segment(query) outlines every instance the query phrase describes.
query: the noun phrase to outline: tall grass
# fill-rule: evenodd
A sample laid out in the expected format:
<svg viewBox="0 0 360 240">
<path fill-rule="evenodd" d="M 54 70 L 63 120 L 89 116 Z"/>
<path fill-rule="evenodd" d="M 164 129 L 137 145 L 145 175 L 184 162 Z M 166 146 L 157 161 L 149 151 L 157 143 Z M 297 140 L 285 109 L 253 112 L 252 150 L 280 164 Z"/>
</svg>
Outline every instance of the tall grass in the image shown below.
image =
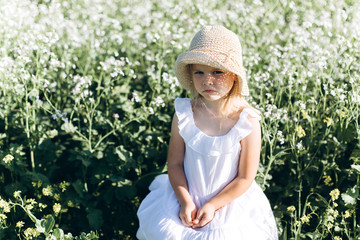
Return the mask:
<svg viewBox="0 0 360 240">
<path fill-rule="evenodd" d="M 174 75 L 173 66 L 178 54 L 186 50 L 194 34 L 205 25 L 221 24 L 237 33 L 243 46 L 244 61 L 251 93 L 248 100 L 262 112 L 262 147 L 261 162 L 256 180 L 265 191 L 274 210 L 281 239 L 359 239 L 360 117 L 360 51 L 360 3 L 354 0 L 289 1 L 285 0 L 255 1 L 169 1 L 37 0 L 18 0 L 10 1 L 0 0 L 0 185 L 0 239 L 74 239 L 73 235 L 79 235 L 78 239 L 95 239 L 94 230 L 102 239 L 134 239 L 137 226 L 136 211 L 140 201 L 148 193 L 147 186 L 156 175 L 166 171 L 166 159 L 171 117 L 174 111 L 173 104 L 175 98 L 189 96 L 179 86 Z"/>
</svg>

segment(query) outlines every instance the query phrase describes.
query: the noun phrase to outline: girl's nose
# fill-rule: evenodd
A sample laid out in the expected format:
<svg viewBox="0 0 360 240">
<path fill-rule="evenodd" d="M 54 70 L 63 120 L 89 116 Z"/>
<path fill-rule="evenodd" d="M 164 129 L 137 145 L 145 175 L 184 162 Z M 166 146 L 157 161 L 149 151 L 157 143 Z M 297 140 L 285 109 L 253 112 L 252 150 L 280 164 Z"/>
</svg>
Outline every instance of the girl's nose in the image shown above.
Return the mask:
<svg viewBox="0 0 360 240">
<path fill-rule="evenodd" d="M 203 84 L 206 85 L 212 85 L 214 80 L 214 78 L 211 74 L 207 74 L 206 76 L 205 74 L 205 78 Z"/>
</svg>

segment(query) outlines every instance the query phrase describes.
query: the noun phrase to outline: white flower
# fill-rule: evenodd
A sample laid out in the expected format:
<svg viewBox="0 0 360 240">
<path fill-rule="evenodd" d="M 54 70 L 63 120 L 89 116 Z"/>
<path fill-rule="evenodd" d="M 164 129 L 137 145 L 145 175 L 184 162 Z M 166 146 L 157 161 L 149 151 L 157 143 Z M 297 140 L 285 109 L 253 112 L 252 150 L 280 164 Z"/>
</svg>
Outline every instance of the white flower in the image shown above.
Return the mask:
<svg viewBox="0 0 360 240">
<path fill-rule="evenodd" d="M 133 95 L 133 99 L 132 97 L 131 101 L 140 102 L 141 100 L 138 94 L 139 93 L 134 92 L 132 93 Z"/>
<path fill-rule="evenodd" d="M 110 75 L 113 79 L 114 78 L 118 76 L 118 72 L 112 72 L 114 73 L 110 73 Z"/>
<path fill-rule="evenodd" d="M 159 106 L 164 107 L 165 107 L 165 104 L 163 100 L 159 95 L 155 100 L 155 103 L 154 104 L 159 107 Z"/>
<path fill-rule="evenodd" d="M 6 164 L 10 164 L 14 158 L 12 155 L 8 154 L 3 158 L 3 160 Z"/>
<path fill-rule="evenodd" d="M 154 114 L 154 111 L 152 107 L 150 107 L 148 108 L 150 113 L 153 114 Z"/>
</svg>

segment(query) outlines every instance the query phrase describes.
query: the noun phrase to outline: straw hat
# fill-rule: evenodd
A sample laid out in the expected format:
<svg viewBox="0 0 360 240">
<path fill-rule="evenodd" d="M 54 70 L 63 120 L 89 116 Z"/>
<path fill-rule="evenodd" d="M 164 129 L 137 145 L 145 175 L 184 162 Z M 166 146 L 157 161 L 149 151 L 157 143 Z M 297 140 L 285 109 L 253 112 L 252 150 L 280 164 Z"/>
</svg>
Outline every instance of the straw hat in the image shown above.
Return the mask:
<svg viewBox="0 0 360 240">
<path fill-rule="evenodd" d="M 240 42 L 236 34 L 222 26 L 207 26 L 195 34 L 192 40 L 188 51 L 180 54 L 175 63 L 175 74 L 177 77 L 180 84 L 187 90 L 191 91 L 193 88 L 192 79 L 190 73 L 189 64 L 199 64 L 206 65 L 234 73 L 238 76 L 241 95 L 243 96 L 249 95 L 249 91 L 246 79 L 245 70 L 242 63 L 242 50 Z"/>
</svg>

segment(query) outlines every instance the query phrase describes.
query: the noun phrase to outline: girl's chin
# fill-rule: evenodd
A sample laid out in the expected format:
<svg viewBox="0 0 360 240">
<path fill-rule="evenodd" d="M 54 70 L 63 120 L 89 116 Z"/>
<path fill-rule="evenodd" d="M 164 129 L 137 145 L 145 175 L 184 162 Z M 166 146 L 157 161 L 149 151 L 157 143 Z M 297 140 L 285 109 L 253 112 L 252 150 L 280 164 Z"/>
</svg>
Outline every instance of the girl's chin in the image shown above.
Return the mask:
<svg viewBox="0 0 360 240">
<path fill-rule="evenodd" d="M 222 99 L 222 97 L 216 94 L 201 94 L 201 95 L 204 100 L 211 101 L 216 101 Z"/>
</svg>

